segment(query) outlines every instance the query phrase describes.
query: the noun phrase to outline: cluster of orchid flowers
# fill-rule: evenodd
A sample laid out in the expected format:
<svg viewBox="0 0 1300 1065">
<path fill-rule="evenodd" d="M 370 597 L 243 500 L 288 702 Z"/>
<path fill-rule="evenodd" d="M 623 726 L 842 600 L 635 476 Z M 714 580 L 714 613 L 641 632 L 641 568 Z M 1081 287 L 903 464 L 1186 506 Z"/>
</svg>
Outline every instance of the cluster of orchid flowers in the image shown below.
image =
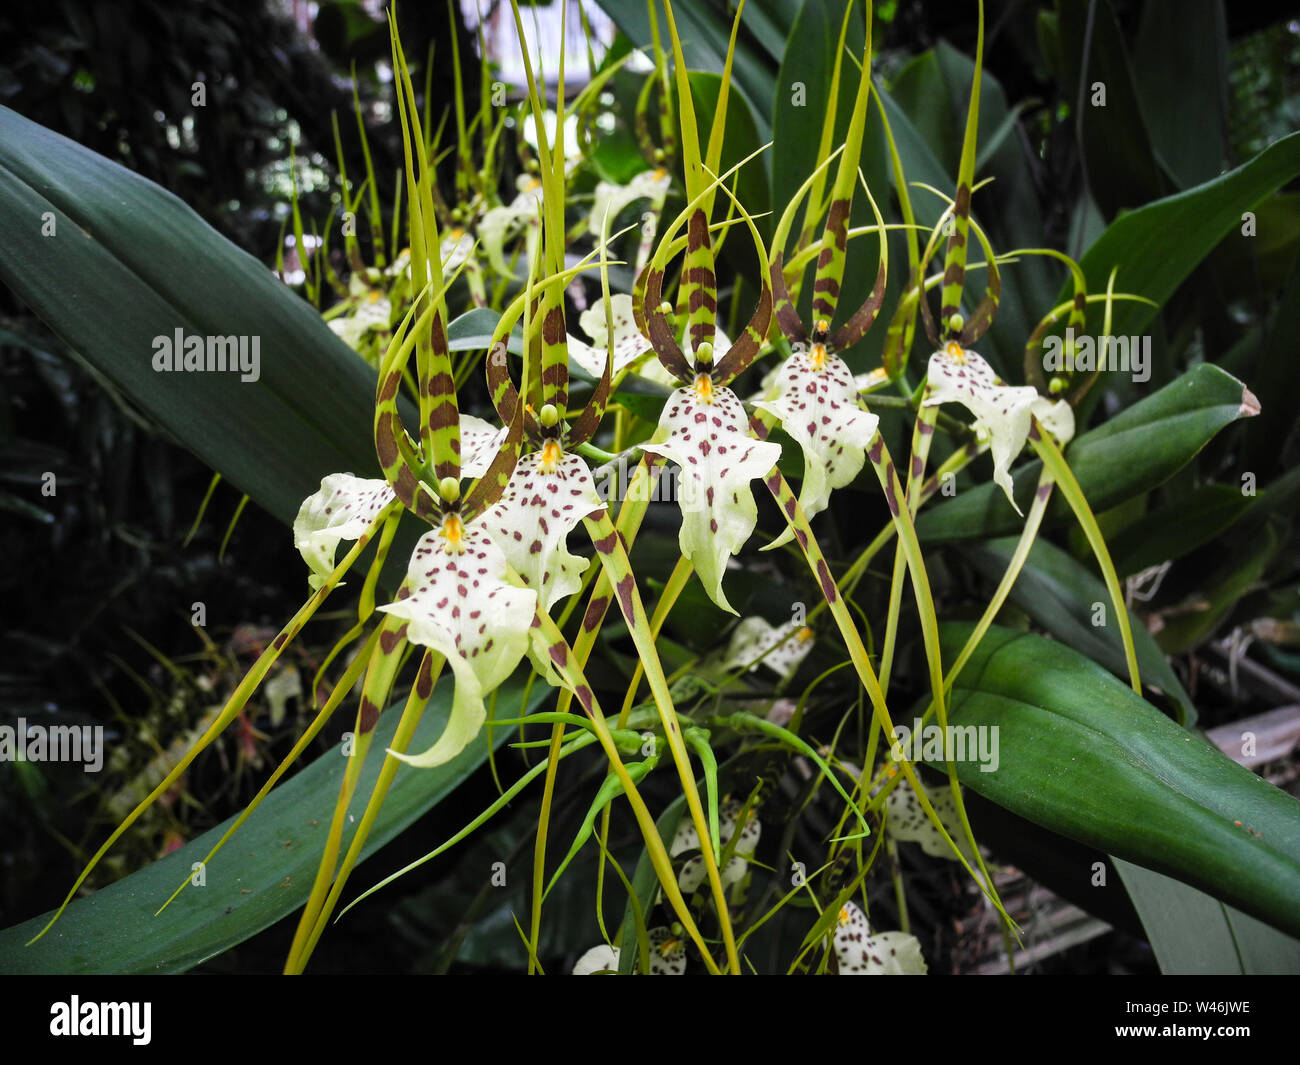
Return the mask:
<svg viewBox="0 0 1300 1065">
<path fill-rule="evenodd" d="M 625 502 L 616 528 L 585 456 L 628 375 L 670 388 L 653 434 L 635 446 L 645 480 L 670 463 L 679 468 L 680 550 L 713 604 L 734 614 L 723 587 L 732 560 L 752 538 L 759 516 L 752 483 L 761 480 L 779 504 L 788 526 L 771 546 L 797 540 L 888 732 L 883 693 L 807 522 L 872 464 L 905 548 L 916 550 L 911 515 L 929 493 L 919 483 L 938 406 L 960 404 L 973 416 L 974 453 L 992 451 L 995 481 L 1016 509 L 1010 467 L 1027 443 L 1048 434 L 1064 446 L 1075 428 L 1069 401 L 1005 383 L 972 347 L 992 323 L 998 296 L 997 259 L 984 241 L 989 289 L 968 320 L 960 314 L 966 238 L 972 229 L 973 138 L 969 123 L 956 197 L 935 228 L 890 330 L 899 386 L 918 309 L 934 348 L 916 396 L 916 436 L 906 489 L 899 481 L 866 396 L 890 375 L 855 375 L 842 356 L 869 332 L 884 303 L 888 261 L 885 222 L 872 199 L 881 254 L 875 283 L 860 307 L 835 328 L 870 83 L 869 42 L 854 113 L 831 193 L 808 208 L 807 219 L 826 217 L 823 237 L 814 245 L 809 224 L 788 266 L 784 255 L 795 212 L 833 156 L 825 160 L 783 214 L 770 250 L 718 171 L 726 97 L 722 97 L 707 153 L 700 151 L 672 9 L 686 206 L 654 244 L 655 228 L 671 188 L 672 144 L 646 147 L 648 169 L 624 186 L 600 183 L 586 228 L 597 237 L 596 251 L 576 267 L 566 264 L 562 102 L 555 145 L 540 142 L 540 179 L 528 172 L 508 205 L 479 194 L 453 218 L 436 197 L 408 74 L 395 49 L 404 138 L 411 247 L 385 268 L 357 271 L 334 330 L 355 347 L 372 349 L 379 369 L 373 434 L 382 478 L 331 473 L 302 505 L 293 526 L 294 541 L 308 566 L 313 599 L 272 648 L 277 653 L 373 540 L 380 544 L 361 596 L 381 617 L 352 680 L 365 671 L 357 733 L 367 744 L 407 648 L 423 655 L 407 711 L 421 711 L 444 664 L 453 673 L 453 704 L 443 733 L 424 751 L 388 750 L 395 760 L 423 769 L 443 765 L 469 747 L 487 722 L 487 699 L 527 657 L 536 673 L 562 690 L 555 751 L 570 698 L 577 698 L 611 760 L 613 789 L 627 795 L 662 864 L 655 868 L 678 923 L 651 929 L 651 972 L 682 973 L 689 941 L 712 964 L 685 900 L 708 884 L 731 958 L 726 893 L 747 876 L 758 840 L 757 819 L 738 825 L 738 809 L 726 806 L 718 840 L 708 831 L 627 553 L 641 517 Z M 691 811 L 667 853 L 634 790 L 659 756 L 625 766 L 581 668 L 605 612 L 616 606 L 637 645 Z M 505 248 L 522 239 L 526 281 L 497 324 L 484 365 L 498 424 L 460 412 L 448 338 L 447 288 L 460 271 L 472 274 L 473 303 L 482 303 L 484 273 L 517 280 Z M 930 801 L 906 762 L 884 811 L 886 829 L 964 863 L 980 862 L 956 793 Z M 718 329 L 714 233 L 738 224 L 712 220 L 720 190 L 753 237 L 762 282 L 752 315 L 732 339 Z M 873 933 L 855 902 L 842 900 L 830 938 L 840 973 L 925 972 L 917 940 L 903 932 Z M 813 630 L 801 620 L 777 630 L 749 618 L 730 658 L 746 670 L 762 661 L 787 678 L 808 650 Z M 610 295 L 604 265 L 610 223 L 622 209 L 646 200 L 634 292 Z M 602 573 L 572 647 L 552 620 L 551 611 L 581 590 L 591 559 L 570 552 L 568 538 L 581 524 L 589 534 Z M 424 526 L 392 601 L 374 605 L 374 588 L 401 513 L 412 514 Z M 569 334 L 565 288 L 595 257 L 602 267 L 602 298 L 578 318 L 588 342 Z M 299 972 L 322 929 L 349 865 L 326 899 L 320 883 L 303 916 L 289 968 Z M 928 304 L 926 269 L 942 232 L 949 232 L 938 327 Z M 797 498 L 778 469 L 783 446 L 770 435 L 777 428 L 802 451 L 803 472 Z M 743 372 L 771 351 L 783 356 L 748 402 L 732 389 Z M 583 957 L 575 973 L 618 968 L 617 948 L 601 945 Z M 815 253 L 811 326 L 799 315 L 797 292 Z M 570 405 L 570 365 L 596 382 L 584 406 Z M 413 379 L 419 431 L 408 433 L 402 415 L 403 385 Z M 684 251 L 675 303 L 664 298 L 669 263 Z M 357 780 L 350 768 L 331 840 Z M 508 353 L 522 352 L 523 371 L 516 385 Z M 698 850 L 674 875 L 671 860 Z M 544 128 L 534 87 L 535 129 Z"/>
</svg>

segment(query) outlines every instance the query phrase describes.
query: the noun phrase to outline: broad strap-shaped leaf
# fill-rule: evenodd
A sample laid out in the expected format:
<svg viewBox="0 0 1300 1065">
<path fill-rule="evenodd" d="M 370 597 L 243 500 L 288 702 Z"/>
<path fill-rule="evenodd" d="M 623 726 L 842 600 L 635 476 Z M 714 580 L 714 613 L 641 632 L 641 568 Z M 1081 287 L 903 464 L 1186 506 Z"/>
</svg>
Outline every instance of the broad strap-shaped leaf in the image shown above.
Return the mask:
<svg viewBox="0 0 1300 1065">
<path fill-rule="evenodd" d="M 510 675 L 526 652 L 537 603 L 537 592 L 507 582 L 507 558 L 480 524 L 467 525 L 454 513 L 445 516 L 440 527 L 423 535 L 412 554 L 403 591 L 410 593 L 377 609 L 407 621 L 406 639 L 411 643 L 433 649 L 445 657 L 455 676 L 454 700 L 447 726 L 439 740 L 419 755 L 394 754 L 409 764 L 425 768 L 441 765 L 460 753 L 477 735 L 486 717 L 484 698 Z"/>
<path fill-rule="evenodd" d="M 720 587 L 728 560 L 749 539 L 758 516 L 749 481 L 765 476 L 780 459 L 780 446 L 772 442 L 755 440 L 748 432 L 748 419 L 738 398 L 726 387 L 715 387 L 703 373 L 693 386 L 676 390 L 666 404 L 655 439 L 661 442 L 644 445 L 644 452 L 669 459 L 680 466 L 679 497 L 682 519 L 679 541 L 684 556 L 693 563 L 710 598 L 721 608 L 734 613 Z"/>
<path fill-rule="evenodd" d="M 879 417 L 862 409 L 858 400 L 858 388 L 852 372 L 840 358 L 827 352 L 823 344 L 814 344 L 809 352 L 797 351 L 779 368 L 774 385 L 778 392 L 777 399 L 755 403 L 755 407 L 779 418 L 784 429 L 803 450 L 805 463 L 799 503 L 808 518 L 826 509 L 831 490 L 845 486 L 857 476 L 865 463 L 866 449 L 879 424 Z M 787 527 L 782 542 L 792 534 Z"/>
<path fill-rule="evenodd" d="M 1040 396 L 1032 386 L 1009 386 L 1001 382 L 986 360 L 974 352 L 964 349 L 958 341 L 952 341 L 931 356 L 927 377 L 929 389 L 922 405 L 931 406 L 951 402 L 962 403 L 975 417 L 975 430 L 988 434 L 994 461 L 994 480 L 1003 489 L 1012 505 L 1021 512 L 1012 494 L 1013 484 L 1009 471 L 1010 465 L 1028 440 L 1033 417 L 1063 444 L 1074 436 L 1073 409 L 1063 400 L 1052 401 Z"/>
</svg>

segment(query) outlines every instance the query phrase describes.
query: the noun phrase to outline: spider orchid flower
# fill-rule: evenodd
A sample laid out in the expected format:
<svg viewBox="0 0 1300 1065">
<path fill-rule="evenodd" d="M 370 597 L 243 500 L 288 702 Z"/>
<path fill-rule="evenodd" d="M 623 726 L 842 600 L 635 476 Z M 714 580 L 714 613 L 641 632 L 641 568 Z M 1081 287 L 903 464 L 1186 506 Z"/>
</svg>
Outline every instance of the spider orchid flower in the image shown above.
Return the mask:
<svg viewBox="0 0 1300 1065">
<path fill-rule="evenodd" d="M 762 617 L 753 616 L 742 619 L 733 632 L 723 662 L 727 669 L 756 670 L 761 665 L 770 669 L 787 681 L 812 649 L 814 634 L 802 621 L 790 621 L 780 626 L 772 626 Z"/>
<path fill-rule="evenodd" d="M 354 272 L 349 280 L 347 297 L 342 301 L 342 311 L 327 321 L 330 329 L 355 351 L 362 352 L 369 346 L 372 336 L 386 339 L 390 332 L 393 313 L 392 290 L 398 279 L 409 280 L 411 271 L 409 248 L 401 251 L 387 267 Z M 468 258 L 474 247 L 474 239 L 462 229 L 453 229 L 444 236 L 439 247 L 444 280 L 449 280 Z"/>
<path fill-rule="evenodd" d="M 928 969 L 916 937 L 900 931 L 872 933 L 866 916 L 856 904 L 850 901 L 842 906 L 838 915 L 833 940 L 840 975 L 927 975 Z"/>
<path fill-rule="evenodd" d="M 950 402 L 960 403 L 975 417 L 974 429 L 982 438 L 988 438 L 994 462 L 994 478 L 1018 513 L 1022 513 L 1012 494 L 1013 485 L 1009 467 L 1028 441 L 1034 419 L 1063 446 L 1073 437 L 1075 427 L 1072 407 L 1065 399 L 1052 400 L 1040 395 L 1033 386 L 1010 386 L 1001 381 L 985 359 L 954 338 L 930 356 L 927 375 L 927 393 L 922 405 L 935 406 Z"/>
<path fill-rule="evenodd" d="M 664 268 L 657 260 L 645 272 L 644 316 L 647 334 L 660 361 L 680 385 L 667 400 L 656 433 L 642 449 L 680 466 L 679 499 L 683 520 L 678 540 L 683 554 L 693 564 L 709 597 L 722 609 L 735 613 L 721 589 L 728 559 L 748 541 L 758 518 L 750 482 L 769 473 L 780 458 L 779 444 L 758 440 L 750 433 L 749 420 L 739 398 L 726 386 L 748 366 L 760 349 L 771 318 L 771 290 L 764 285 L 757 308 L 742 334 L 716 362 L 714 358 L 716 287 L 706 214 L 698 207 L 690 217 L 683 296 L 689 311 L 687 331 L 690 359 L 677 342 L 667 316 L 672 307 L 660 303 Z"/>
<path fill-rule="evenodd" d="M 587 406 L 568 419 L 568 360 L 561 284 L 548 284 L 533 321 L 540 321 L 542 408 L 535 414 L 530 406 L 523 406 L 510 375 L 501 343 L 531 295 L 524 293 L 499 323 L 487 363 L 488 385 L 498 412 L 508 424 L 520 415 L 523 423 L 524 451 L 498 501 L 486 512 L 483 523 L 525 585 L 539 593 L 539 608 L 548 612 L 556 602 L 577 592 L 590 560 L 567 552 L 567 535 L 585 519 L 605 509 L 586 461 L 570 449 L 589 440 L 600 424 L 610 392 L 611 383 L 608 360 L 603 360 L 598 384 Z M 549 677 L 549 660 L 540 663 Z"/>
<path fill-rule="evenodd" d="M 309 566 L 309 583 L 314 591 L 334 570 L 337 546 L 343 540 L 354 540 L 363 535 L 381 511 L 397 497 L 388 480 L 359 478 L 349 473 L 335 473 L 322 478 L 320 489 L 304 500 L 293 524 L 294 543 Z M 495 428 L 480 418 L 462 414 L 459 419 L 462 451 L 462 474 L 469 478 L 481 478 L 504 443 L 507 430 Z"/>
<path fill-rule="evenodd" d="M 898 842 L 916 842 L 926 854 L 959 862 L 959 857 L 927 817 L 911 785 L 903 778 L 887 795 L 885 805 L 885 830 Z M 971 860 L 955 801 L 950 790 L 936 787 L 929 796 L 935 811 L 948 834 Z"/>
<path fill-rule="evenodd" d="M 684 975 L 686 966 L 685 941 L 665 926 L 648 929 L 649 951 L 649 967 L 651 975 Z M 621 948 L 600 944 L 584 953 L 572 970 L 572 975 L 616 974 L 618 970 Z"/>
<path fill-rule="evenodd" d="M 729 800 L 719 809 L 719 842 L 724 851 L 739 830 L 739 835 L 730 859 L 720 872 L 724 888 L 742 881 L 748 873 L 748 867 L 760 839 L 762 826 L 753 809 L 749 810 L 744 822 L 737 826 L 744 808 L 740 802 Z M 674 858 L 687 853 L 696 852 L 693 857 L 688 858 L 679 872 L 678 883 L 684 895 L 688 895 L 704 884 L 706 873 L 703 859 L 699 854 L 701 843 L 698 833 L 688 819 L 683 819 L 679 824 L 670 849 L 670 856 Z"/>
</svg>

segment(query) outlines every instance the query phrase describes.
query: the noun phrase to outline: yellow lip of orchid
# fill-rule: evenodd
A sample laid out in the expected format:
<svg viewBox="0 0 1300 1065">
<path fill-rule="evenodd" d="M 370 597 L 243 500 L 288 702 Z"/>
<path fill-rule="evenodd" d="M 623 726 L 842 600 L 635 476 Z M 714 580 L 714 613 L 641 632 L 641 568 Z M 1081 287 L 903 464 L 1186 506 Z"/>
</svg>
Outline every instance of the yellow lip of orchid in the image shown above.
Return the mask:
<svg viewBox="0 0 1300 1065">
<path fill-rule="evenodd" d="M 809 355 L 809 360 L 813 369 L 819 371 L 825 368 L 827 357 L 827 352 L 825 344 L 819 343 L 814 343 L 811 347 Z"/>
<path fill-rule="evenodd" d="M 714 390 L 713 383 L 710 376 L 702 373 L 697 376 L 693 384 L 694 390 L 699 400 L 707 404 L 712 404 L 714 400 Z"/>
<path fill-rule="evenodd" d="M 453 513 L 446 516 L 440 526 L 439 533 L 445 541 L 444 550 L 450 554 L 459 554 L 464 552 L 465 548 L 464 540 L 465 534 L 464 525 L 459 515 Z"/>
<path fill-rule="evenodd" d="M 552 474 L 556 473 L 564 456 L 563 450 L 559 441 L 555 439 L 547 439 L 543 445 L 537 465 L 538 472 L 544 474 Z"/>
<path fill-rule="evenodd" d="M 951 358 L 960 364 L 966 363 L 966 353 L 961 344 L 956 341 L 950 341 L 945 348 L 945 353 Z"/>
</svg>

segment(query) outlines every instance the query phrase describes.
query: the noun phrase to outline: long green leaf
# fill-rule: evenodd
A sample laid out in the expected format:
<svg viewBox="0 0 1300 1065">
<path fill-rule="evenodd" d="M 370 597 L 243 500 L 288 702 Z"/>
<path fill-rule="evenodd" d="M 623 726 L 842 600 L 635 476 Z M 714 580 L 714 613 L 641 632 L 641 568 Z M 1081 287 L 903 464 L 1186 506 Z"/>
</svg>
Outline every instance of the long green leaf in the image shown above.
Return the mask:
<svg viewBox="0 0 1300 1065">
<path fill-rule="evenodd" d="M 998 769 L 983 773 L 980 762 L 968 760 L 956 764 L 963 783 L 988 799 L 1048 829 L 1190 884 L 1292 935 L 1300 933 L 1300 801 L 1227 758 L 1201 738 L 1179 727 L 1095 663 L 1058 641 L 996 627 L 989 632 L 954 686 L 949 718 L 954 725 L 998 729 Z M 969 623 L 942 626 L 945 659 L 956 654 L 972 630 Z"/>
<path fill-rule="evenodd" d="M 160 973 L 184 971 L 252 936 L 301 907 L 309 892 L 347 759 L 331 750 L 273 791 L 205 872 L 205 886 L 190 885 L 158 917 L 153 914 L 229 827 L 229 820 L 157 862 L 85 898 L 73 902 L 46 936 L 28 948 L 23 945 L 46 924 L 48 913 L 0 932 L 0 972 L 29 974 Z M 365 859 L 451 793 L 487 759 L 485 731 L 455 760 L 433 770 L 400 769 L 362 853 Z M 362 772 L 353 811 L 359 819 L 400 715 L 392 710 L 382 717 Z M 417 750 L 434 742 L 445 726 L 451 700 L 451 685 L 438 686 L 410 746 Z M 508 681 L 497 696 L 500 707 L 517 706 L 524 685 Z M 494 747 L 512 738 L 510 729 L 495 730 Z M 550 691 L 534 684 L 531 706 Z M 342 846 L 346 846 L 353 827 L 346 827 Z"/>
</svg>

